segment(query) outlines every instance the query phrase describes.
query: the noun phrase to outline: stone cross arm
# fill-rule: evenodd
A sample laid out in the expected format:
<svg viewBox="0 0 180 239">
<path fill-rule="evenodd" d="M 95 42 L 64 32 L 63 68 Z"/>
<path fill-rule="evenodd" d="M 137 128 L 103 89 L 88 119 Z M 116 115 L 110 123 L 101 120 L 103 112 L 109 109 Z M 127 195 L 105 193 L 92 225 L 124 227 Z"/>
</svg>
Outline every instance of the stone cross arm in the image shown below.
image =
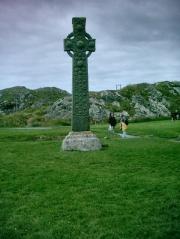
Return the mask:
<svg viewBox="0 0 180 239">
<path fill-rule="evenodd" d="M 95 39 L 91 39 L 93 38 L 85 31 L 85 25 L 81 24 L 80 26 L 80 23 L 75 21 L 76 19 L 75 17 L 73 23 L 74 31 L 68 35 L 66 39 L 64 39 L 64 51 L 68 51 L 67 52 L 72 58 L 74 54 L 76 52 L 85 52 L 87 57 L 89 57 L 91 53 L 95 51 Z M 82 24 L 84 19 L 80 19 Z"/>
<path fill-rule="evenodd" d="M 87 58 L 89 57 L 91 53 L 95 51 L 95 40 L 87 33 L 85 29 L 85 25 L 86 19 L 82 17 L 78 18 L 77 17 L 72 19 L 73 27 L 73 32 L 68 35 L 64 41 L 64 49 L 72 58 L 73 69 L 72 90 L 72 94 L 73 98 L 72 103 L 72 131 L 76 132 L 83 131 L 89 131 L 90 127 L 89 108 L 89 103 L 88 80 L 88 62 Z"/>
</svg>

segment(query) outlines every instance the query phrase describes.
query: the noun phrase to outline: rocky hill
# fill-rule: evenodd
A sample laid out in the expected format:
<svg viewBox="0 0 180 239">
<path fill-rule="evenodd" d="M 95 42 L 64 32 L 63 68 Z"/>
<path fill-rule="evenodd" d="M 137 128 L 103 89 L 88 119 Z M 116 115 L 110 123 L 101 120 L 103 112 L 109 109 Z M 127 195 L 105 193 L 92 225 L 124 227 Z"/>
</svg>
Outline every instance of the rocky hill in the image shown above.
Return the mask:
<svg viewBox="0 0 180 239">
<path fill-rule="evenodd" d="M 157 118 L 160 117 L 169 117 L 171 113 L 175 111 L 175 110 L 180 111 L 180 82 L 159 82 L 161 83 L 149 84 L 145 83 L 126 86 L 120 90 L 108 90 L 97 92 L 90 92 L 90 116 L 92 121 L 97 122 L 106 120 L 110 111 L 114 111 L 117 118 L 118 118 L 120 112 L 124 110 L 128 112 L 131 119 Z M 4 122 L 10 119 L 12 124 L 14 117 L 20 124 L 29 125 L 46 125 L 48 121 L 59 123 L 66 122 L 70 122 L 72 107 L 72 97 L 68 92 L 54 87 L 49 87 L 32 90 L 22 87 L 15 87 L 7 89 L 0 90 L 0 126 L 4 126 Z"/>
<path fill-rule="evenodd" d="M 6 114 L 24 110 L 27 109 L 37 109 L 42 107 L 43 106 L 49 106 L 53 104 L 54 102 L 60 98 L 70 95 L 69 93 L 63 90 L 54 87 L 50 87 L 40 88 L 35 90 L 31 90 L 21 86 L 17 86 L 17 87 L 8 88 L 3 90 L 0 90 L 0 112 Z"/>
</svg>

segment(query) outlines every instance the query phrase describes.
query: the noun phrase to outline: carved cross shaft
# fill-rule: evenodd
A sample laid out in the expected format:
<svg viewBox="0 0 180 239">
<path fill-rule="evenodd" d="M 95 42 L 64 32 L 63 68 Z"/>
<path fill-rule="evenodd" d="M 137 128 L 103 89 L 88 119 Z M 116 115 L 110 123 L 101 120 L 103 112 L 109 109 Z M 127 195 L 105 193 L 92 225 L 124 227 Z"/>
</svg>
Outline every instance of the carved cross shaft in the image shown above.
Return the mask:
<svg viewBox="0 0 180 239">
<path fill-rule="evenodd" d="M 73 28 L 73 32 L 68 35 L 64 42 L 64 50 L 72 57 L 73 63 L 73 72 L 72 95 L 73 99 L 72 116 L 72 131 L 86 131 L 90 130 L 89 113 L 89 103 L 88 80 L 88 64 L 87 59 L 91 54 L 91 53 L 95 51 L 95 41 L 87 32 L 86 34 L 85 28 L 86 18 L 73 18 L 72 20 Z"/>
</svg>

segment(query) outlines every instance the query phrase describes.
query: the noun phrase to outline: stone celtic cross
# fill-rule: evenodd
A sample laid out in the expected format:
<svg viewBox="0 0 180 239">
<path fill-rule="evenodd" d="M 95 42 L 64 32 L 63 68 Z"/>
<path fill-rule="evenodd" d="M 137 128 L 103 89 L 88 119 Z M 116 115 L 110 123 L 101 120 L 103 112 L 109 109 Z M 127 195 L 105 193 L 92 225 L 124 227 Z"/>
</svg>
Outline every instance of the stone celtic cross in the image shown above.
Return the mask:
<svg viewBox="0 0 180 239">
<path fill-rule="evenodd" d="M 90 131 L 89 108 L 89 103 L 88 80 L 88 64 L 87 59 L 91 54 L 91 53 L 95 51 L 95 40 L 86 32 L 85 28 L 86 18 L 81 17 L 81 18 L 76 17 L 72 19 L 73 28 L 73 32 L 68 35 L 66 39 L 64 39 L 64 51 L 66 51 L 71 58 L 72 56 L 73 64 L 73 73 L 72 94 L 73 98 L 72 123 L 72 131 L 76 132 L 83 131 Z"/>
</svg>

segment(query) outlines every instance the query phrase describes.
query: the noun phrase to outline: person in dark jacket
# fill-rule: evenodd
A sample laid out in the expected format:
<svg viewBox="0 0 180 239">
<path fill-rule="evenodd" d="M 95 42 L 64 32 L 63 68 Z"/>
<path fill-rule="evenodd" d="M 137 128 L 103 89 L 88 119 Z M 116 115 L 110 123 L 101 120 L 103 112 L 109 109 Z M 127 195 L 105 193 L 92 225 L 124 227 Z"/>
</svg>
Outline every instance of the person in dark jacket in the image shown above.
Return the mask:
<svg viewBox="0 0 180 239">
<path fill-rule="evenodd" d="M 180 118 L 180 111 L 179 113 L 177 109 L 175 112 L 171 112 L 171 117 L 172 121 L 179 120 Z"/>
<path fill-rule="evenodd" d="M 111 112 L 109 116 L 108 122 L 109 124 L 109 128 L 108 129 L 109 131 L 113 131 L 114 133 L 114 129 L 115 127 L 117 122 L 115 116 L 114 118 L 114 113 Z"/>
</svg>

